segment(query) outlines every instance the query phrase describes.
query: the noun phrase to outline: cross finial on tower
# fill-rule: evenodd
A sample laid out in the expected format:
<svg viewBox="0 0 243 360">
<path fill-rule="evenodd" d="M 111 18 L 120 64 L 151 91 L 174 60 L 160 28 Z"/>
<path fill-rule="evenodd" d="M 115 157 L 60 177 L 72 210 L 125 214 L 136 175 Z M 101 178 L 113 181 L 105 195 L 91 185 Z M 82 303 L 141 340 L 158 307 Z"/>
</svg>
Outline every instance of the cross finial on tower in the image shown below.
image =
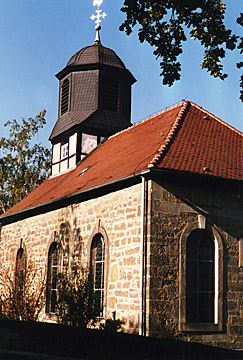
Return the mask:
<svg viewBox="0 0 243 360">
<path fill-rule="evenodd" d="M 100 43 L 100 37 L 99 32 L 101 29 L 100 22 L 101 24 L 101 18 L 105 19 L 104 18 L 108 15 L 104 12 L 102 14 L 102 9 L 101 11 L 100 7 L 103 2 L 103 0 L 94 0 L 93 2 L 93 6 L 97 6 L 98 8 L 98 10 L 96 10 L 96 15 L 93 14 L 90 18 L 90 19 L 95 20 L 96 26 L 95 25 L 96 32 L 96 36 L 95 43 Z"/>
</svg>

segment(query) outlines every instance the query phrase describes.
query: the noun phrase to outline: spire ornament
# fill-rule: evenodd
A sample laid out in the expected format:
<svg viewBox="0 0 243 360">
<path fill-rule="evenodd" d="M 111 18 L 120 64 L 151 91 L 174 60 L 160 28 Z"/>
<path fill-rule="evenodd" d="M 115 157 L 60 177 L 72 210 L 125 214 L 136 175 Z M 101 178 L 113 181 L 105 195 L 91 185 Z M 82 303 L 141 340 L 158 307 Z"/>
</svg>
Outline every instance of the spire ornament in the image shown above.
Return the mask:
<svg viewBox="0 0 243 360">
<path fill-rule="evenodd" d="M 93 2 L 93 6 L 97 6 L 98 8 L 98 10 L 96 10 L 96 15 L 93 14 L 90 18 L 91 20 L 95 20 L 96 26 L 95 25 L 96 34 L 95 43 L 100 43 L 100 36 L 99 32 L 101 29 L 100 22 L 101 24 L 101 18 L 105 19 L 104 18 L 108 15 L 104 12 L 102 14 L 102 9 L 101 11 L 100 7 L 103 2 L 103 0 L 94 0 Z"/>
</svg>

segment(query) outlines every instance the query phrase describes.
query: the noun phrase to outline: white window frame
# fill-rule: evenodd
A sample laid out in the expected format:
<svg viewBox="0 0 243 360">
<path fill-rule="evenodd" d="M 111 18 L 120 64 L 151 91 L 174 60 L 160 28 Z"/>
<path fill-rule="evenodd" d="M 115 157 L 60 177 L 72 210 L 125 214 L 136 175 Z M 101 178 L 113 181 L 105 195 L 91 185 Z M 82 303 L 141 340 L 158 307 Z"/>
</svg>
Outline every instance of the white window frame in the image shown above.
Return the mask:
<svg viewBox="0 0 243 360">
<path fill-rule="evenodd" d="M 224 316 L 223 311 L 223 305 L 224 289 L 223 280 L 224 276 L 223 255 L 223 243 L 221 237 L 219 233 L 212 224 L 205 224 L 204 229 L 208 231 L 211 235 L 214 240 L 215 252 L 215 291 L 214 314 L 214 323 L 187 323 L 186 318 L 186 246 L 187 240 L 189 236 L 192 231 L 198 229 L 202 229 L 198 221 L 194 221 L 186 227 L 183 232 L 180 239 L 180 259 L 179 270 L 180 268 L 179 277 L 179 330 L 183 332 L 219 332 L 223 330 L 223 320 Z"/>
</svg>

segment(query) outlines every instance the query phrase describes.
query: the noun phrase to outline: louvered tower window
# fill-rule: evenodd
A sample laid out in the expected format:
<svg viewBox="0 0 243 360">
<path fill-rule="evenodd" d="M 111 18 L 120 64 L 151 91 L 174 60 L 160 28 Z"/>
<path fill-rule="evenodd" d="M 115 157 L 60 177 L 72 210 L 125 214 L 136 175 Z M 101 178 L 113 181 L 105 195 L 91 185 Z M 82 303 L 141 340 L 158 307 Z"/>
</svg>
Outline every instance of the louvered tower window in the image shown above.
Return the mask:
<svg viewBox="0 0 243 360">
<path fill-rule="evenodd" d="M 119 112 L 119 97 L 120 89 L 119 82 L 113 79 L 107 78 L 103 81 L 102 91 L 101 93 L 102 105 L 102 109 L 114 112 Z"/>
<path fill-rule="evenodd" d="M 68 110 L 69 104 L 69 80 L 67 79 L 65 79 L 62 85 L 61 92 L 61 115 L 65 114 Z"/>
</svg>

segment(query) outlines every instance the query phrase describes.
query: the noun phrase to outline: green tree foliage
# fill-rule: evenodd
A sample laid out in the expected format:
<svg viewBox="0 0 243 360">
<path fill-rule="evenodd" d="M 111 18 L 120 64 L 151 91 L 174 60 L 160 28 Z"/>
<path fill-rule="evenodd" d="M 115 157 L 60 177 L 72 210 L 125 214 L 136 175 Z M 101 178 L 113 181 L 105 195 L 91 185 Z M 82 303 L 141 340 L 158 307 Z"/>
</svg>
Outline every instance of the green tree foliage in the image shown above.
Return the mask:
<svg viewBox="0 0 243 360">
<path fill-rule="evenodd" d="M 23 119 L 20 124 L 15 120 L 6 122 L 5 125 L 9 127 L 9 138 L 2 137 L 0 140 L 0 213 L 4 212 L 22 199 L 36 187 L 39 185 L 48 177 L 51 164 L 51 151 L 40 144 L 31 145 L 31 141 L 41 127 L 42 128 L 46 124 L 45 115 L 46 111 L 44 110 L 34 118 Z"/>
<path fill-rule="evenodd" d="M 19 272 L 10 268 L 2 269 L 0 273 L 0 319 L 24 321 L 37 321 L 40 314 L 44 307 L 45 299 L 45 289 L 46 287 L 45 274 L 42 274 L 40 270 L 35 267 L 33 263 L 29 263 L 27 267 L 23 271 Z"/>
<path fill-rule="evenodd" d="M 187 41 L 188 37 L 188 33 L 190 33 L 190 38 L 198 40 L 204 49 L 203 61 L 201 67 L 209 72 L 213 76 L 223 80 L 228 76 L 223 71 L 222 60 L 225 56 L 227 50 L 235 50 L 239 37 L 233 34 L 231 30 L 226 28 L 224 24 L 224 19 L 226 8 L 226 4 L 219 0 L 158 0 L 125 0 L 122 10 L 126 15 L 126 19 L 120 27 L 120 29 L 130 35 L 134 26 L 138 25 L 138 34 L 140 42 L 147 41 L 151 46 L 155 47 L 154 54 L 157 58 L 160 58 L 161 74 L 163 78 L 163 84 L 171 86 L 175 81 L 180 79 L 181 65 L 177 58 L 183 52 L 182 48 L 183 42 Z M 236 21 L 242 26 L 242 14 Z M 242 37 L 241 42 L 238 47 L 242 53 Z M 241 87 L 243 92 L 243 76 L 241 79 Z M 241 68 L 243 63 L 236 65 Z M 243 102 L 243 95 L 241 92 L 241 98 Z"/>
<path fill-rule="evenodd" d="M 56 314 L 58 323 L 65 325 L 70 325 L 85 328 L 89 325 L 95 322 L 95 318 L 94 297 L 92 277 L 90 274 L 83 276 L 80 273 L 76 274 L 74 278 L 67 274 L 59 274 L 58 285 L 58 299 L 56 307 Z"/>
</svg>

